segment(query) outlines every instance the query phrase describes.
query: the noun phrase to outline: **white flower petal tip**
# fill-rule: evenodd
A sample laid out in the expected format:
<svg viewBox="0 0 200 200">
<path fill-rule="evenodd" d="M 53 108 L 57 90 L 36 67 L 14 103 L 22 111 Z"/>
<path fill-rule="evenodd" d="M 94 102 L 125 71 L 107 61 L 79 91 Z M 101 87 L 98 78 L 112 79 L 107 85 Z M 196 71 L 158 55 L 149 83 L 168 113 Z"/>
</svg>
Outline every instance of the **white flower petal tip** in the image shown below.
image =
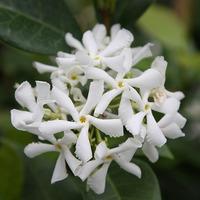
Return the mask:
<svg viewBox="0 0 200 200">
<path fill-rule="evenodd" d="M 88 177 L 87 184 L 96 194 L 100 194 L 104 193 L 106 184 L 106 177 L 108 169 L 110 165 L 110 163 L 104 163 L 102 167 L 95 172 L 90 176 Z"/>
<path fill-rule="evenodd" d="M 121 168 L 130 173 L 138 177 L 139 178 L 141 178 L 142 173 L 140 167 L 133 163 L 129 162 L 128 163 L 125 159 L 121 158 L 117 157 L 119 156 L 115 156 L 115 160 Z"/>
<path fill-rule="evenodd" d="M 42 74 L 45 73 L 51 73 L 57 70 L 58 70 L 58 68 L 53 66 L 48 65 L 38 62 L 33 62 L 33 67 L 36 68 L 37 71 Z"/>
<path fill-rule="evenodd" d="M 28 157 L 32 158 L 41 154 L 52 151 L 56 151 L 55 147 L 53 146 L 55 145 L 40 143 L 32 143 L 28 145 L 27 145 L 24 150 L 25 155 Z"/>
<path fill-rule="evenodd" d="M 143 119 L 144 119 L 145 114 L 144 112 L 140 112 L 134 115 L 129 119 L 125 125 L 125 126 L 128 131 L 134 135 L 138 135 L 140 131 Z"/>
<path fill-rule="evenodd" d="M 99 119 L 94 117 L 90 117 L 90 123 L 96 127 L 98 129 L 103 132 L 103 133 L 112 137 L 119 137 L 124 135 L 123 129 L 123 125 L 121 121 L 122 120 L 116 119 Z"/>
<path fill-rule="evenodd" d="M 76 150 L 75 153 L 77 157 L 85 163 L 91 159 L 92 157 L 92 152 L 88 136 L 88 127 L 83 127 L 81 130 L 80 134 L 77 140 L 76 146 Z"/>
<path fill-rule="evenodd" d="M 81 51 L 84 51 L 84 48 L 80 42 L 81 41 L 79 41 L 73 37 L 74 36 L 70 33 L 66 33 L 65 38 L 67 44 L 71 47 Z"/>
<path fill-rule="evenodd" d="M 101 53 L 102 56 L 106 56 L 111 55 L 117 51 L 123 48 L 128 47 L 130 46 L 134 39 L 134 38 L 131 32 L 125 29 L 122 29 L 118 31 L 116 35 L 110 43 Z"/>
<path fill-rule="evenodd" d="M 25 81 L 23 82 L 22 82 L 16 90 L 15 93 L 15 98 L 19 104 L 23 107 L 27 108 L 31 111 L 34 111 L 35 105 L 36 107 L 36 102 L 34 94 L 33 89 L 30 84 L 29 82 Z"/>
<path fill-rule="evenodd" d="M 52 184 L 56 182 L 61 181 L 68 177 L 67 171 L 66 168 L 65 159 L 63 155 L 61 153 L 56 162 L 56 163 L 52 177 L 51 181 L 51 185 Z"/>
<path fill-rule="evenodd" d="M 159 147 L 163 146 L 166 142 L 167 140 L 161 130 L 154 118 L 152 114 L 150 112 L 147 116 L 147 139 L 149 143 Z"/>
<path fill-rule="evenodd" d="M 155 146 L 150 144 L 146 142 L 143 144 L 142 150 L 143 152 L 152 163 L 155 163 L 159 158 L 159 153 Z"/>
<path fill-rule="evenodd" d="M 162 127 L 162 131 L 166 137 L 173 139 L 179 138 L 180 137 L 184 137 L 185 135 L 181 130 L 177 124 L 175 123 L 173 123 L 169 125 L 163 128 Z"/>
</svg>

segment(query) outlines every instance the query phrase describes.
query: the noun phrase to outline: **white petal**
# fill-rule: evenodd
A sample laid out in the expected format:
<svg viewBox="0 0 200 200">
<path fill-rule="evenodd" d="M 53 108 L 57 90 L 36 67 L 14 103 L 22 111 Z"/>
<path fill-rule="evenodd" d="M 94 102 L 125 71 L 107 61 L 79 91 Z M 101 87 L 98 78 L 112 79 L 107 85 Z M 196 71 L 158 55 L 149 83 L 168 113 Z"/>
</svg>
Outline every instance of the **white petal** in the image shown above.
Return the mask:
<svg viewBox="0 0 200 200">
<path fill-rule="evenodd" d="M 82 91 L 78 88 L 73 88 L 70 90 L 70 94 L 73 96 L 73 100 L 76 101 L 83 103 L 87 102 L 86 101 L 85 97 L 82 95 Z"/>
<path fill-rule="evenodd" d="M 172 114 L 177 112 L 180 106 L 180 101 L 176 100 L 178 99 L 172 98 L 167 98 L 164 102 L 159 105 L 155 104 L 152 105 L 152 110 L 153 110 L 163 113 L 168 114 Z"/>
<path fill-rule="evenodd" d="M 96 158 L 94 159 L 102 159 L 107 155 L 109 150 L 106 145 L 104 141 L 100 143 L 99 143 L 96 148 L 94 157 Z"/>
<path fill-rule="evenodd" d="M 109 155 L 114 154 L 122 153 L 121 154 L 122 156 L 124 151 L 125 152 L 129 150 L 134 149 L 135 152 L 137 149 L 142 147 L 142 143 L 138 140 L 134 138 L 128 138 L 125 142 L 121 144 L 117 147 L 110 149 L 108 153 Z"/>
<path fill-rule="evenodd" d="M 132 33 L 125 29 L 120 29 L 122 30 L 119 30 L 114 38 L 110 43 L 101 53 L 102 56 L 107 56 L 111 55 L 117 51 L 123 48 L 128 47 L 130 46 L 133 41 L 134 38 L 133 37 Z"/>
<path fill-rule="evenodd" d="M 132 65 L 133 64 L 134 65 L 136 64 L 143 59 L 148 57 L 152 56 L 152 53 L 150 47 L 154 45 L 150 43 L 146 44 L 145 46 L 141 47 L 137 47 L 132 49 L 133 61 Z"/>
<path fill-rule="evenodd" d="M 26 123 L 29 122 L 29 123 L 32 122 L 33 118 L 33 114 L 31 112 L 23 111 L 14 109 L 12 110 L 11 111 L 11 122 L 14 127 L 19 130 L 25 131 L 26 130 L 25 126 L 26 128 Z"/>
<path fill-rule="evenodd" d="M 110 161 L 109 163 L 104 163 L 102 167 L 89 176 L 87 180 L 87 184 L 96 194 L 100 194 L 104 193 L 105 189 L 106 181 L 106 177 L 108 169 L 110 165 Z"/>
<path fill-rule="evenodd" d="M 88 52 L 92 54 L 96 54 L 97 52 L 97 44 L 94 37 L 93 33 L 91 31 L 87 31 L 83 34 L 83 38 L 82 41 L 85 47 L 88 51 Z"/>
<path fill-rule="evenodd" d="M 66 43 L 71 47 L 72 47 L 78 50 L 83 51 L 85 50 L 81 43 L 76 39 L 75 39 L 71 33 L 67 33 L 65 36 Z"/>
<path fill-rule="evenodd" d="M 70 58 L 74 57 L 74 54 L 65 53 L 65 52 L 60 51 L 58 52 L 57 53 L 58 58 L 59 57 L 66 58 Z"/>
<path fill-rule="evenodd" d="M 125 73 L 129 71 L 132 65 L 132 53 L 130 48 L 126 48 L 120 53 L 122 54 L 112 57 L 103 57 L 103 60 L 104 64 L 105 64 L 110 68 L 115 71 L 121 73 Z"/>
<path fill-rule="evenodd" d="M 129 119 L 133 116 L 133 111 L 131 103 L 129 99 L 123 97 L 123 94 L 119 105 L 118 113 L 123 124 L 125 125 Z"/>
<path fill-rule="evenodd" d="M 52 120 L 50 121 L 42 122 L 40 125 L 39 129 L 43 135 L 50 135 L 61 132 L 68 130 L 75 129 L 79 129 L 80 127 L 80 125 L 78 123 L 74 122 L 72 122 L 64 120 Z"/>
<path fill-rule="evenodd" d="M 68 90 L 66 84 L 64 82 L 59 79 L 61 78 L 51 78 L 52 85 L 57 88 L 64 92 L 64 93 L 68 93 Z"/>
<path fill-rule="evenodd" d="M 56 163 L 53 173 L 51 181 L 52 184 L 58 181 L 64 180 L 68 176 L 66 168 L 65 159 L 63 155 L 62 154 L 61 152 L 60 154 L 56 162 Z"/>
<path fill-rule="evenodd" d="M 111 90 L 105 93 L 100 100 L 95 109 L 94 114 L 96 116 L 100 115 L 98 114 L 103 114 L 103 113 L 106 109 L 112 100 L 121 93 L 121 90 L 117 89 L 112 89 L 114 90 Z"/>
<path fill-rule="evenodd" d="M 138 177 L 139 178 L 141 178 L 141 169 L 136 164 L 128 162 L 122 157 L 120 157 L 116 155 L 115 154 L 114 159 L 118 164 L 121 168 L 130 173 Z"/>
<path fill-rule="evenodd" d="M 143 145 L 142 150 L 143 152 L 152 163 L 153 161 L 153 163 L 157 161 L 159 157 L 159 154 L 157 149 L 154 145 L 150 144 L 147 142 L 146 141 Z"/>
<path fill-rule="evenodd" d="M 152 63 L 151 68 L 156 70 L 160 72 L 163 77 L 165 77 L 167 65 L 167 61 L 165 61 L 163 56 L 158 56 L 160 57 L 156 57 Z"/>
<path fill-rule="evenodd" d="M 69 97 L 62 91 L 55 87 L 53 87 L 52 92 L 52 96 L 56 101 L 57 104 L 62 107 L 68 111 L 75 121 L 77 121 L 79 119 L 79 115 L 73 103 Z"/>
<path fill-rule="evenodd" d="M 111 31 L 111 39 L 113 40 L 117 34 L 121 27 L 120 24 L 114 24 L 113 26 L 112 24 Z"/>
<path fill-rule="evenodd" d="M 32 143 L 30 144 L 29 144 L 25 147 L 24 152 L 28 158 L 29 157 L 32 158 L 39 155 L 47 152 L 56 151 L 55 146 L 50 144 L 38 143 Z"/>
<path fill-rule="evenodd" d="M 56 63 L 62 68 L 65 69 L 73 65 L 77 64 L 77 62 L 75 58 L 76 57 L 65 58 L 61 57 L 57 57 L 56 59 Z"/>
<path fill-rule="evenodd" d="M 127 81 L 131 86 L 141 88 L 152 89 L 157 87 L 160 86 L 163 80 L 163 78 L 161 74 L 159 73 L 161 72 L 159 72 L 154 69 L 148 69 L 139 76 L 135 78 L 129 79 L 127 79 Z"/>
<path fill-rule="evenodd" d="M 89 126 L 87 125 L 83 127 L 80 132 L 76 145 L 76 152 L 75 152 L 78 158 L 82 160 L 84 163 L 91 159 L 92 157 L 92 152 L 89 140 L 88 133 Z"/>
<path fill-rule="evenodd" d="M 34 95 L 33 89 L 30 84 L 26 81 L 20 84 L 20 85 L 15 92 L 15 97 L 17 101 L 22 107 L 26 107 L 27 108 L 31 111 L 33 112 L 35 108 L 36 104 L 35 98 Z"/>
<path fill-rule="evenodd" d="M 88 79 L 99 80 L 103 80 L 107 83 L 114 87 L 116 86 L 115 80 L 107 73 L 103 70 L 98 68 L 93 67 L 89 67 L 85 69 L 85 74 Z"/>
<path fill-rule="evenodd" d="M 123 68 L 124 56 L 125 55 L 121 54 L 113 57 L 103 57 L 102 60 L 105 65 L 111 69 L 117 72 L 123 72 L 126 70 Z"/>
<path fill-rule="evenodd" d="M 106 36 L 106 32 L 107 34 L 105 25 L 101 24 L 96 24 L 98 25 L 95 25 L 92 31 L 96 41 L 99 47 L 100 47 L 101 43 L 104 39 Z"/>
<path fill-rule="evenodd" d="M 166 139 L 158 125 L 153 116 L 152 113 L 148 113 L 147 116 L 147 138 L 149 143 L 156 146 L 160 147 L 164 145 L 166 143 Z"/>
<path fill-rule="evenodd" d="M 65 158 L 66 161 L 69 167 L 75 176 L 76 174 L 77 176 L 77 173 L 82 162 L 75 157 L 67 147 L 64 148 L 63 146 L 63 151 Z"/>
<path fill-rule="evenodd" d="M 135 102 L 141 107 L 143 104 L 141 97 L 137 91 L 133 88 L 129 86 L 130 87 L 127 87 L 123 94 L 124 98 L 127 98 Z"/>
<path fill-rule="evenodd" d="M 143 120 L 145 116 L 145 113 L 141 111 L 141 112 L 138 113 L 133 115 L 127 122 L 125 126 L 128 131 L 134 135 L 138 135 L 141 129 L 141 127 Z"/>
<path fill-rule="evenodd" d="M 60 144 L 63 144 L 69 146 L 72 144 L 75 144 L 77 140 L 77 138 L 76 134 L 71 131 L 65 131 L 64 134 L 63 139 L 62 137 L 59 141 Z"/>
<path fill-rule="evenodd" d="M 123 134 L 123 126 L 121 120 L 117 119 L 100 119 L 90 116 L 90 120 L 89 118 L 91 124 L 93 125 L 98 129 L 107 135 L 111 136 L 112 137 L 118 137 L 123 136 L 124 132 Z"/>
<path fill-rule="evenodd" d="M 80 177 L 82 181 L 85 181 L 88 177 L 97 167 L 103 163 L 103 161 L 101 160 L 93 160 L 88 162 L 80 168 L 78 174 L 76 175 Z"/>
<path fill-rule="evenodd" d="M 185 136 L 185 135 L 181 130 L 179 126 L 175 123 L 173 123 L 171 124 L 166 127 L 162 128 L 162 131 L 165 136 L 169 138 L 174 139 Z"/>
<path fill-rule="evenodd" d="M 180 91 L 174 92 L 172 92 L 166 91 L 167 95 L 171 97 L 175 98 L 180 101 L 181 100 L 185 97 L 184 93 Z"/>
<path fill-rule="evenodd" d="M 39 135 L 40 133 L 39 128 L 39 124 L 34 122 L 33 117 L 34 119 L 34 114 L 30 112 L 13 109 L 12 111 L 11 109 L 11 122 L 13 126 L 17 129 L 22 131 L 26 131 L 36 135 Z"/>
<path fill-rule="evenodd" d="M 103 94 L 104 89 L 104 85 L 103 81 L 99 81 L 101 80 L 97 81 L 94 81 L 90 83 L 89 91 L 88 95 L 87 100 L 82 110 L 81 109 L 81 114 L 89 114 L 95 107 L 101 98 Z"/>
<path fill-rule="evenodd" d="M 51 73 L 58 70 L 58 68 L 53 66 L 44 64 L 39 62 L 34 62 L 33 65 L 37 70 L 38 72 L 42 74 L 43 73 Z"/>
<path fill-rule="evenodd" d="M 46 100 L 50 99 L 50 84 L 46 82 L 40 81 L 36 81 L 36 87 L 37 101 Z"/>
<path fill-rule="evenodd" d="M 183 128 L 185 125 L 186 121 L 187 121 L 185 117 L 184 117 L 179 113 L 174 113 L 171 115 L 167 114 L 162 117 L 158 123 L 159 127 L 165 127 L 172 123 L 173 122 L 177 124 L 180 128 Z"/>
<path fill-rule="evenodd" d="M 86 65 L 90 66 L 92 64 L 92 60 L 91 59 L 87 53 L 82 51 L 77 51 L 75 55 L 76 57 L 76 58 L 81 65 Z"/>
</svg>

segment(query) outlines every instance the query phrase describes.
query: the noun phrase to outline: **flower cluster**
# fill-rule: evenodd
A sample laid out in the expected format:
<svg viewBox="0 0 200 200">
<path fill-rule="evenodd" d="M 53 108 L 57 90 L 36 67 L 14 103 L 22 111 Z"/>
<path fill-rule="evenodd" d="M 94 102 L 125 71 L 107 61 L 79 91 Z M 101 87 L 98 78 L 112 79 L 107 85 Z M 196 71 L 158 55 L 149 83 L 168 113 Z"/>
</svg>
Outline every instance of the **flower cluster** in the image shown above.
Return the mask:
<svg viewBox="0 0 200 200">
<path fill-rule="evenodd" d="M 131 161 L 137 149 L 141 149 L 150 161 L 156 162 L 159 156 L 158 149 L 164 145 L 168 138 L 174 139 L 185 135 L 181 130 L 185 124 L 186 120 L 178 111 L 180 105 L 180 101 L 184 96 L 182 92 L 171 92 L 165 89 L 165 79 L 167 64 L 163 57 L 156 57 L 153 61 L 149 69 L 141 71 L 133 67 L 143 59 L 152 56 L 151 48 L 153 44 L 149 43 L 141 47 L 130 47 L 135 37 L 127 30 L 122 28 L 117 24 L 112 26 L 108 36 L 105 26 L 101 24 L 97 24 L 92 30 L 86 31 L 83 35 L 82 42 L 75 39 L 71 33 L 67 33 L 65 37 L 67 45 L 72 47 L 72 53 L 58 52 L 56 59 L 57 67 L 35 62 L 34 66 L 39 73 L 50 73 L 51 85 L 47 82 L 37 81 L 34 88 L 26 81 L 20 84 L 15 93 L 15 97 L 17 101 L 25 110 L 12 109 L 11 114 L 11 120 L 14 127 L 20 130 L 30 132 L 38 137 L 39 142 L 28 144 L 24 151 L 27 156 L 31 158 L 43 153 L 48 152 L 55 151 L 59 153 L 54 170 L 51 181 L 53 183 L 64 179 L 68 176 L 67 169 L 70 169 L 72 173 L 83 181 L 87 180 L 87 184 L 92 190 L 98 194 L 104 193 L 105 188 L 105 182 L 108 169 L 112 161 L 115 161 L 121 168 L 134 175 L 141 178 L 141 169 Z M 111 147 L 109 142 L 115 137 L 122 137 L 121 143 L 116 146 Z"/>
</svg>

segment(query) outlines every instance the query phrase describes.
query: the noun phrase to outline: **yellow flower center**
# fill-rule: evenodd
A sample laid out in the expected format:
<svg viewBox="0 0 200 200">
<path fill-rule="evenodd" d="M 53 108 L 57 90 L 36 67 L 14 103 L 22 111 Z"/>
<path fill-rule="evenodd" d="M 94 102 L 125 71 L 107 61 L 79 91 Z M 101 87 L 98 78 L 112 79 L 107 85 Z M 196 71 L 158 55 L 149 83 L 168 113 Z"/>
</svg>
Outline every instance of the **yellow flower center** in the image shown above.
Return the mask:
<svg viewBox="0 0 200 200">
<path fill-rule="evenodd" d="M 125 85 L 123 81 L 119 81 L 118 83 L 118 87 L 121 88 L 123 88 Z"/>
<path fill-rule="evenodd" d="M 79 119 L 79 120 L 81 123 L 85 123 L 87 120 L 88 119 L 84 116 L 81 116 Z"/>
<path fill-rule="evenodd" d="M 106 162 L 107 161 L 111 161 L 113 159 L 111 155 L 109 155 L 105 157 Z"/>
<path fill-rule="evenodd" d="M 100 61 L 101 59 L 101 57 L 97 55 L 93 58 L 97 61 Z"/>
<path fill-rule="evenodd" d="M 77 80 L 78 78 L 77 74 L 76 73 L 72 73 L 71 76 L 71 80 Z"/>
<path fill-rule="evenodd" d="M 59 151 L 63 150 L 62 149 L 62 148 L 61 144 L 57 143 L 56 145 L 55 143 L 55 148 Z"/>
<path fill-rule="evenodd" d="M 150 109 L 152 107 L 148 104 L 146 104 L 144 108 L 145 110 L 146 111 Z"/>
</svg>

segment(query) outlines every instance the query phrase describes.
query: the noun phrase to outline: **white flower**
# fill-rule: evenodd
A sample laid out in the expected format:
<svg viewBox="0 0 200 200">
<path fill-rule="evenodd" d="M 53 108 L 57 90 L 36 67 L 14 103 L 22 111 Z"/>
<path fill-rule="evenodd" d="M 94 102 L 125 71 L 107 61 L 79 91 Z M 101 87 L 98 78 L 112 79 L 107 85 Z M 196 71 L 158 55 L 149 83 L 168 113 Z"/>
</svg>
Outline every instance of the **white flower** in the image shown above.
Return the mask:
<svg viewBox="0 0 200 200">
<path fill-rule="evenodd" d="M 85 73 L 88 79 L 104 80 L 106 83 L 112 87 L 112 89 L 105 93 L 102 97 L 95 110 L 95 115 L 98 116 L 99 114 L 103 114 L 103 113 L 106 109 L 112 100 L 117 96 L 122 93 L 124 98 L 124 94 L 128 92 L 131 92 L 132 96 L 137 103 L 139 103 L 140 99 L 141 99 L 138 93 L 133 87 L 137 87 L 141 89 L 152 89 L 159 86 L 160 85 L 162 80 L 162 76 L 159 71 L 158 71 L 154 69 L 149 69 L 147 70 L 137 77 L 129 79 L 124 78 L 125 74 L 126 73 L 118 73 L 118 74 L 115 79 L 112 77 L 107 73 L 101 69 L 96 68 L 92 67 L 90 67 L 85 70 Z M 131 65 L 130 61 L 129 64 L 129 70 L 131 66 Z"/>
<path fill-rule="evenodd" d="M 88 97 L 84 106 L 79 112 L 74 105 L 70 98 L 64 93 L 60 90 L 55 87 L 52 90 L 52 95 L 58 105 L 68 113 L 70 114 L 74 121 L 58 120 L 49 121 L 41 123 L 40 130 L 43 134 L 54 134 L 63 131 L 73 129 L 80 129 L 80 134 L 77 141 L 76 146 L 76 154 L 82 161 L 86 162 L 92 158 L 92 152 L 88 135 L 88 131 L 91 124 L 107 135 L 115 137 L 118 136 L 118 137 L 123 135 L 123 126 L 120 119 L 100 119 L 93 117 L 90 113 L 94 108 L 98 102 L 102 95 L 103 91 L 103 81 L 93 81 L 90 86 Z"/>
<path fill-rule="evenodd" d="M 184 94 L 181 92 L 180 91 L 176 92 L 171 92 L 165 89 L 164 85 L 165 83 L 165 79 L 166 73 L 167 63 L 164 59 L 164 57 L 156 57 L 151 66 L 151 68 L 152 68 L 158 71 L 162 74 L 162 82 L 159 87 L 153 89 L 151 93 L 152 97 L 153 95 L 154 100 L 157 104 L 159 107 L 159 105 L 164 103 L 167 98 L 173 98 L 178 101 L 182 100 L 184 98 Z M 169 106 L 168 110 L 170 108 Z"/>
<path fill-rule="evenodd" d="M 96 25 L 92 31 L 87 31 L 83 34 L 82 43 L 76 39 L 75 39 L 71 33 L 67 33 L 65 38 L 68 45 L 74 48 L 75 48 L 76 52 L 77 59 L 80 63 L 81 64 L 86 64 L 88 65 L 106 67 L 106 63 L 105 60 L 106 58 L 114 55 L 125 48 L 130 46 L 133 41 L 133 36 L 129 31 L 125 29 L 120 29 L 119 25 L 114 25 L 111 29 L 111 38 L 107 37 L 106 36 L 106 29 L 104 25 L 98 24 L 100 25 Z M 106 40 L 110 42 L 107 43 Z M 64 64 L 64 58 L 63 60 L 62 64 L 63 62 Z"/>
<path fill-rule="evenodd" d="M 65 179 L 68 175 L 66 167 L 66 162 L 69 167 L 75 176 L 79 176 L 83 182 L 87 179 L 87 185 L 99 195 L 105 191 L 106 175 L 109 167 L 112 161 L 117 162 L 121 168 L 141 178 L 141 169 L 131 161 L 137 149 L 141 148 L 143 152 L 151 162 L 156 162 L 159 157 L 159 153 L 158 148 L 162 146 L 167 142 L 167 138 L 174 139 L 181 137 L 185 135 L 181 129 L 185 126 L 186 120 L 178 111 L 180 106 L 180 102 L 184 97 L 183 92 L 170 92 L 165 87 L 165 80 L 167 64 L 163 57 L 156 57 L 149 68 L 143 72 L 134 67 L 143 59 L 152 56 L 151 43 L 138 47 L 130 48 L 134 38 L 132 33 L 125 29 L 121 29 L 120 25 L 116 24 L 111 27 L 110 36 L 108 36 L 105 26 L 101 24 L 97 24 L 91 31 L 89 30 L 84 33 L 81 42 L 74 38 L 71 33 L 67 33 L 65 37 L 67 44 L 74 49 L 70 53 L 58 52 L 56 59 L 57 67 L 36 62 L 33 64 L 39 73 L 50 73 L 52 88 L 47 82 L 36 81 L 36 87 L 32 88 L 28 82 L 24 82 L 17 87 L 15 94 L 16 100 L 25 110 L 11 110 L 11 120 L 14 127 L 20 130 L 29 132 L 37 135 L 39 139 L 48 142 L 46 143 L 38 142 L 27 145 L 24 151 L 27 156 L 31 158 L 46 152 L 57 151 L 59 155 L 54 170 L 51 183 Z M 106 145 L 114 137 L 124 136 L 124 132 L 128 139 L 123 143 L 114 148 L 109 149 Z M 158 111 L 162 116 L 160 119 L 153 115 Z M 58 139 L 60 132 L 64 132 L 63 137 Z M 123 131 L 125 126 L 129 133 Z"/>
<path fill-rule="evenodd" d="M 74 61 L 74 62 L 68 65 L 66 64 L 62 64 L 62 65 L 58 63 L 58 67 L 56 67 L 40 63 L 41 62 L 34 62 L 34 67 L 41 73 L 51 73 L 51 79 L 53 84 L 62 90 L 66 92 L 67 90 L 66 84 L 68 84 L 73 87 L 81 83 L 81 85 L 85 85 L 85 84 L 87 81 L 86 77 L 85 77 L 83 69 L 79 66 L 77 62 Z M 64 58 L 59 58 L 62 59 Z"/>
<path fill-rule="evenodd" d="M 37 135 L 41 133 L 38 129 L 44 115 L 43 105 L 52 103 L 52 101 L 50 97 L 50 86 L 47 82 L 36 81 L 36 86 L 35 90 L 32 88 L 30 84 L 26 81 L 22 83 L 21 83 L 17 89 L 15 93 L 15 97 L 17 101 L 23 108 L 27 109 L 27 111 L 24 111 L 15 109 L 11 110 L 11 121 L 14 127 L 18 129 L 23 131 L 27 131 L 33 133 Z"/>
<path fill-rule="evenodd" d="M 136 150 L 141 147 L 141 143 L 133 138 L 129 138 L 122 144 L 115 148 L 111 149 L 107 148 L 105 142 L 101 142 L 96 148 L 95 155 L 95 160 L 90 161 L 81 167 L 77 175 L 82 179 L 82 181 L 86 180 L 87 178 L 87 184 L 95 193 L 99 194 L 103 193 L 105 189 L 106 177 L 107 172 L 110 165 L 113 160 L 118 163 L 119 166 L 123 169 L 132 174 L 137 176 L 139 179 L 141 176 L 141 171 L 139 167 L 135 164 L 130 162 Z"/>
<path fill-rule="evenodd" d="M 63 137 L 62 138 L 57 140 L 56 138 L 51 139 L 49 142 L 53 143 L 52 144 L 42 143 L 41 142 L 33 143 L 27 145 L 24 150 L 25 154 L 29 157 L 32 158 L 41 154 L 48 152 L 56 151 L 60 153 L 56 163 L 52 177 L 51 182 L 52 183 L 63 180 L 64 179 L 68 176 L 65 161 L 66 161 L 68 165 L 72 172 L 76 175 L 76 172 L 81 163 L 78 159 L 74 157 L 70 150 L 71 145 L 75 143 L 76 143 L 77 137 L 73 132 L 69 131 L 65 132 Z M 48 140 L 50 139 L 48 138 L 44 138 Z"/>
</svg>

